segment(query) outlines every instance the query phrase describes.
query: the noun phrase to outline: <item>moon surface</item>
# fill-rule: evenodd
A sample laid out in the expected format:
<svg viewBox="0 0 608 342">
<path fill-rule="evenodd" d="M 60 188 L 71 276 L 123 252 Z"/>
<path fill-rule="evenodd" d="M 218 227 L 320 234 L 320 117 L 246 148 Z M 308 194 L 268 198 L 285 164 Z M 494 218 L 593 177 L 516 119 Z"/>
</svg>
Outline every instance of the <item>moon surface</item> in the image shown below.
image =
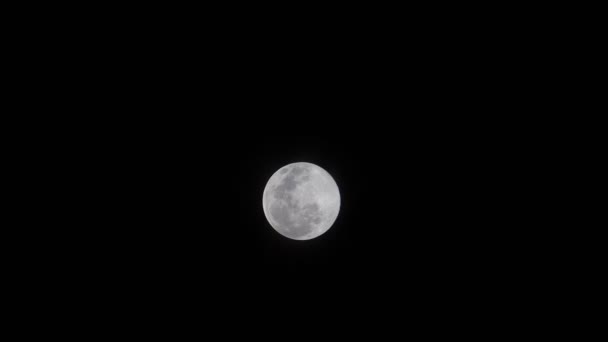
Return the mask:
<svg viewBox="0 0 608 342">
<path fill-rule="evenodd" d="M 263 196 L 263 207 L 266 218 L 272 227 L 279 233 L 288 238 L 296 240 L 307 240 L 315 238 L 325 233 L 334 223 L 339 213 L 341 200 L 337 184 L 328 172 L 316 165 L 304 162 L 299 162 L 284 166 L 274 173 L 267 183 Z"/>
</svg>

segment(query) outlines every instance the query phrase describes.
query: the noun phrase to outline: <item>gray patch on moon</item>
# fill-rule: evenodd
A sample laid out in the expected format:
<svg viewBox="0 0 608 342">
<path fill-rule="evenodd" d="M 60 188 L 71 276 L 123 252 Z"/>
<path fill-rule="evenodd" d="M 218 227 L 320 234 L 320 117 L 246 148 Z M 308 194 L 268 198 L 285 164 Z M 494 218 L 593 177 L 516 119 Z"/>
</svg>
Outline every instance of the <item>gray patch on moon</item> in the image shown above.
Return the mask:
<svg viewBox="0 0 608 342">
<path fill-rule="evenodd" d="M 302 173 L 305 170 L 302 167 L 298 166 L 294 166 L 291 171 L 291 174 L 295 176 L 296 176 Z"/>
<path fill-rule="evenodd" d="M 288 175 L 284 177 L 281 183 L 277 186 L 275 191 L 278 193 L 279 192 L 283 192 L 287 191 L 294 190 L 298 184 L 292 174 L 288 174 Z"/>
<path fill-rule="evenodd" d="M 319 212 L 320 209 L 318 204 L 316 203 L 308 203 L 310 204 L 306 204 L 302 209 L 303 209 L 303 214 L 307 217 L 314 217 L 318 216 Z"/>
<path fill-rule="evenodd" d="M 309 234 L 313 231 L 314 220 L 319 220 L 320 223 L 320 209 L 317 203 L 312 204 L 308 204 L 301 208 L 298 208 L 297 213 L 298 211 L 299 216 L 297 221 L 298 233 L 295 237 L 298 238 L 305 236 Z"/>
<path fill-rule="evenodd" d="M 283 206 L 282 207 L 278 201 L 274 203 L 273 203 L 270 209 L 270 211 L 271 215 L 275 222 L 281 225 L 289 226 L 291 225 L 291 221 L 289 215 L 289 211 L 287 207 Z"/>
<path fill-rule="evenodd" d="M 272 206 L 270 210 L 271 215 L 274 221 L 282 227 L 283 227 L 282 233 L 293 239 L 298 239 L 303 237 L 312 232 L 313 228 L 311 224 L 311 217 L 307 216 L 305 211 L 303 215 L 299 214 L 299 210 L 292 205 L 294 204 L 289 204 L 286 206 L 282 206 L 276 201 Z M 299 216 L 295 218 L 295 222 L 291 217 L 294 212 Z"/>
<path fill-rule="evenodd" d="M 316 225 L 320 223 L 321 215 L 320 208 L 318 204 L 316 203 L 312 203 L 314 204 L 308 204 L 304 206 L 303 211 L 303 218 L 305 221 L 309 226 L 312 224 Z"/>
</svg>

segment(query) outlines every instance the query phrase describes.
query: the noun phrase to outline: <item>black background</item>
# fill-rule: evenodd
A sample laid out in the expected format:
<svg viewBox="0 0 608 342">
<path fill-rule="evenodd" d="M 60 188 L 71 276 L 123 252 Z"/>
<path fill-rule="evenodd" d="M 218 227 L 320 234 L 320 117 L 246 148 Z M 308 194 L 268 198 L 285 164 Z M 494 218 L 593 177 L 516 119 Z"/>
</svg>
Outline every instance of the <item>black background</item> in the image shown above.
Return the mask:
<svg viewBox="0 0 608 342">
<path fill-rule="evenodd" d="M 426 113 L 426 103 L 414 99 L 394 108 L 395 114 L 378 113 L 381 94 L 372 91 L 367 103 L 361 106 L 328 100 L 292 99 L 276 95 L 226 111 L 220 105 L 192 104 L 191 115 L 167 115 L 154 108 L 137 120 L 114 119 L 107 130 L 94 129 L 94 139 L 86 138 L 91 143 L 77 148 L 81 155 L 72 174 L 78 179 L 74 228 L 65 240 L 76 250 L 77 277 L 100 292 L 102 298 L 134 301 L 140 305 L 174 305 L 173 300 L 212 306 L 228 302 L 241 307 L 301 305 L 303 311 L 329 301 L 343 305 L 406 305 L 428 309 L 437 305 L 455 308 L 499 294 L 501 301 L 509 298 L 519 286 L 511 274 L 520 272 L 530 235 L 516 213 L 523 209 L 517 201 L 517 172 L 524 172 L 510 163 L 512 146 L 504 146 L 503 133 L 490 123 L 469 125 L 479 119 Z M 299 161 L 315 163 L 331 173 L 340 187 L 342 203 L 338 220 L 326 234 L 309 241 L 293 241 L 280 236 L 267 222 L 262 209 L 262 194 L 267 180 L 280 166 Z M 281 108 L 267 111 L 263 103 Z M 297 105 L 307 101 L 315 101 L 309 106 Z M 451 112 L 450 105 L 440 107 Z"/>
<path fill-rule="evenodd" d="M 433 29 L 420 22 L 410 25 L 406 35 L 371 34 L 365 29 L 305 42 L 306 32 L 269 36 L 243 31 L 208 36 L 148 34 L 116 34 L 117 39 L 99 43 L 108 33 L 86 32 L 72 54 L 63 54 L 65 45 L 74 48 L 74 40 L 52 43 L 44 53 L 51 56 L 37 86 L 54 90 L 38 102 L 63 114 L 34 122 L 42 128 L 53 126 L 48 143 L 37 146 L 45 160 L 48 201 L 60 208 L 47 214 L 61 228 L 44 233 L 50 242 L 49 258 L 40 262 L 53 272 L 45 281 L 60 283 L 66 293 L 78 293 L 87 307 L 92 300 L 114 312 L 171 312 L 192 318 L 211 312 L 215 318 L 260 315 L 260 308 L 269 309 L 271 320 L 301 327 L 302 317 L 348 317 L 347 325 L 397 309 L 396 323 L 445 315 L 457 321 L 471 311 L 478 315 L 517 301 L 521 290 L 530 288 L 529 279 L 543 267 L 532 251 L 538 236 L 526 214 L 536 209 L 536 189 L 527 186 L 530 178 L 541 177 L 532 166 L 544 157 L 544 145 L 530 143 L 539 126 L 526 113 L 535 109 L 526 99 L 534 94 L 535 75 L 521 75 L 520 55 L 496 42 L 501 33 L 456 34 L 447 28 Z M 326 234 L 309 241 L 291 241 L 276 233 L 267 222 L 262 209 L 262 194 L 267 180 L 280 166 L 301 161 L 317 164 L 334 176 L 342 195 L 341 211 L 335 224 Z"/>
</svg>

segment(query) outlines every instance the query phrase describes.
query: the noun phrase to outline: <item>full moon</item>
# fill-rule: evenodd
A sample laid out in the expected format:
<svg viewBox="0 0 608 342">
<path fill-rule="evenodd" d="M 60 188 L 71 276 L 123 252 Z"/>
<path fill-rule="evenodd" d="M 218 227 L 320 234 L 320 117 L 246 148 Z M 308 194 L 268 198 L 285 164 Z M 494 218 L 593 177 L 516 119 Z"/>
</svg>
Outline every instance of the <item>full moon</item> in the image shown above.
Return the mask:
<svg viewBox="0 0 608 342">
<path fill-rule="evenodd" d="M 304 162 L 299 162 L 283 166 L 271 176 L 265 188 L 263 196 L 263 207 L 266 218 L 272 227 L 279 233 L 288 238 L 296 240 L 307 240 L 315 238 L 325 233 L 334 223 L 339 213 L 341 200 L 337 184 L 328 172 L 316 165 Z"/>
</svg>

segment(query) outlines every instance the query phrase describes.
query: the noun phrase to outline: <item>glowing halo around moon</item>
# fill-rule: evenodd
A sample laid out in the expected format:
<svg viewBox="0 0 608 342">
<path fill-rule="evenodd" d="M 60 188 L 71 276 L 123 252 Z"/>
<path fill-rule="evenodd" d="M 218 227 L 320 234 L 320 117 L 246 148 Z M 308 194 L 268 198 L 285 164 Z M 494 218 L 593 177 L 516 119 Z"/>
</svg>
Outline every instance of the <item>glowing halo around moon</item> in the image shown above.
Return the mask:
<svg viewBox="0 0 608 342">
<path fill-rule="evenodd" d="M 263 207 L 266 218 L 272 227 L 279 233 L 288 238 L 296 240 L 309 240 L 317 237 L 329 230 L 334 223 L 339 213 L 341 200 L 337 184 L 328 172 L 316 165 L 304 162 L 299 162 L 287 165 L 281 168 L 272 175 L 268 181 L 263 194 Z"/>
</svg>

